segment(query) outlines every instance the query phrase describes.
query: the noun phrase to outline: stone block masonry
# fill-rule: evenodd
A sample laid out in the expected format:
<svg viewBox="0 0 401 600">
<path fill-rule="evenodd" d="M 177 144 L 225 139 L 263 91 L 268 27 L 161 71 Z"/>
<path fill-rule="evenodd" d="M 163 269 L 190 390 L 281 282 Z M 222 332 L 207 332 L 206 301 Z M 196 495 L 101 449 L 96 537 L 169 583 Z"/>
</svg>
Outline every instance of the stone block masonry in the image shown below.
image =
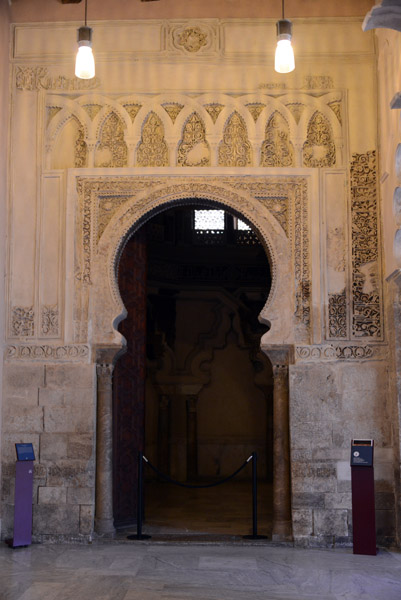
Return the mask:
<svg viewBox="0 0 401 600">
<path fill-rule="evenodd" d="M 15 457 L 15 442 L 32 442 L 36 456 L 34 476 L 33 507 L 33 539 L 40 541 L 56 536 L 64 538 L 85 538 L 93 533 L 94 506 L 95 445 L 96 407 L 95 396 L 96 386 L 94 365 L 88 364 L 30 364 L 19 362 L 5 362 L 4 399 L 2 418 L 2 485 L 1 489 L 2 511 L 2 539 L 12 536 L 13 520 Z"/>
<path fill-rule="evenodd" d="M 376 362 L 352 364 L 340 363 L 322 365 L 318 362 L 305 365 L 298 365 L 290 367 L 290 394 L 291 470 L 293 530 L 295 540 L 299 543 L 316 546 L 352 544 L 352 514 L 350 448 L 352 438 L 373 438 L 375 442 L 375 480 L 377 539 L 379 544 L 390 545 L 394 542 L 395 520 L 393 456 L 390 412 L 387 400 L 386 369 L 383 364 Z"/>
</svg>

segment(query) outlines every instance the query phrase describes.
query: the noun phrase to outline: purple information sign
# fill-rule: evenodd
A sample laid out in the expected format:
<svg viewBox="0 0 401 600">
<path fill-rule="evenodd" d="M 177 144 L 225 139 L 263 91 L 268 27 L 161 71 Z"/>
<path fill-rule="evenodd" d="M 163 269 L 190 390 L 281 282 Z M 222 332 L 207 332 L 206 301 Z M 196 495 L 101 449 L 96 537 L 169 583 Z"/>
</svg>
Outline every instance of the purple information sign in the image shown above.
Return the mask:
<svg viewBox="0 0 401 600">
<path fill-rule="evenodd" d="M 12 543 L 12 547 L 31 545 L 32 537 L 32 503 L 33 481 L 33 461 L 30 460 L 16 461 L 15 490 L 14 525 L 14 535 Z"/>
</svg>

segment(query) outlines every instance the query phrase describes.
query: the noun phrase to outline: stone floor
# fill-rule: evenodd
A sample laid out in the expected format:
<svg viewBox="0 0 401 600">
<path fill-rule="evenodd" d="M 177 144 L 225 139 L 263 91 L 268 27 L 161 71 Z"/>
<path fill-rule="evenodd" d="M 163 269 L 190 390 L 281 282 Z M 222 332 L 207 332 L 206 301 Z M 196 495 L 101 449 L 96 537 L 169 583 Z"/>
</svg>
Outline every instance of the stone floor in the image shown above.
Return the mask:
<svg viewBox="0 0 401 600">
<path fill-rule="evenodd" d="M 12 550 L 0 543 L 0 600 L 249 600 L 401 600 L 401 552 L 380 551 L 376 557 L 354 556 L 350 549 L 327 550 L 302 549 L 264 544 L 259 547 L 255 545 L 199 544 L 157 544 L 153 542 L 113 542 L 88 545 L 34 545 L 30 547 Z"/>
</svg>

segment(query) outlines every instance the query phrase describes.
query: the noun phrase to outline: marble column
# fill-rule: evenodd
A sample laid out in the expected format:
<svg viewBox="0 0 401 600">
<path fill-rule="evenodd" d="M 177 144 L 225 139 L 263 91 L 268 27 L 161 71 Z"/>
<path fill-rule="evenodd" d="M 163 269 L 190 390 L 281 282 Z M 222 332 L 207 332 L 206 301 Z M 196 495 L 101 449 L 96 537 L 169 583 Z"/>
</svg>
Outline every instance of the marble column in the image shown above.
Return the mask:
<svg viewBox="0 0 401 600">
<path fill-rule="evenodd" d="M 288 377 L 289 369 L 288 365 L 291 354 L 291 347 L 284 346 L 275 348 L 264 349 L 272 364 L 274 382 L 273 397 L 273 522 L 272 538 L 277 541 L 292 540 L 291 490 L 290 473 L 290 447 L 289 424 L 289 382 Z"/>
<path fill-rule="evenodd" d="M 288 365 L 280 364 L 273 364 L 274 383 L 273 424 L 274 429 L 273 440 L 273 540 L 284 539 L 289 539 L 292 535 L 291 505 L 290 470 L 289 425 L 289 398 L 288 375 Z"/>
<path fill-rule="evenodd" d="M 162 394 L 159 398 L 158 427 L 158 467 L 163 473 L 168 474 L 170 470 L 169 457 L 169 431 L 170 425 L 169 408 L 170 400 L 168 395 Z"/>
<path fill-rule="evenodd" d="M 186 399 L 187 409 L 187 479 L 190 480 L 196 479 L 198 472 L 198 450 L 197 427 L 197 407 L 198 395 L 188 395 Z"/>
<path fill-rule="evenodd" d="M 115 532 L 113 520 L 113 476 L 112 453 L 112 380 L 113 364 L 100 363 L 96 365 L 97 381 L 97 416 L 96 439 L 96 497 L 95 520 L 95 530 L 98 534 L 105 535 L 113 535 Z"/>
</svg>

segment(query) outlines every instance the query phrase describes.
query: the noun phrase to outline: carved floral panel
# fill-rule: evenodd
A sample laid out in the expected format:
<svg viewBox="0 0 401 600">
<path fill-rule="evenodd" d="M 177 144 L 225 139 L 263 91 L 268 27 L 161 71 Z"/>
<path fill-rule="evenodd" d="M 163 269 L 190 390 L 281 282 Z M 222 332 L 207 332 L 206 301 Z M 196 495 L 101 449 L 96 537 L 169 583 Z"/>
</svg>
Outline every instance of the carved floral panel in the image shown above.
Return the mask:
<svg viewBox="0 0 401 600">
<path fill-rule="evenodd" d="M 377 198 L 376 151 L 371 151 L 364 154 L 354 154 L 351 166 L 351 200 L 352 254 L 352 333 L 355 338 L 381 338 L 383 334 L 382 325 L 382 300 L 379 235 Z"/>
<path fill-rule="evenodd" d="M 223 139 L 219 146 L 218 157 L 218 162 L 219 166 L 234 167 L 252 166 L 252 149 L 248 138 L 248 134 L 245 122 L 239 113 L 235 111 L 229 119 L 225 127 L 223 134 Z"/>
<path fill-rule="evenodd" d="M 303 146 L 303 164 L 307 167 L 328 167 L 335 166 L 336 162 L 336 152 L 331 125 L 325 116 L 321 112 L 316 111 L 310 120 L 307 131 L 307 138 Z"/>
<path fill-rule="evenodd" d="M 95 166 L 100 167 L 123 167 L 127 166 L 127 161 L 128 153 L 127 146 L 124 139 L 124 129 L 123 124 L 120 118 L 115 112 L 111 112 L 105 121 L 101 129 L 100 140 L 96 149 L 95 162 Z"/>
<path fill-rule="evenodd" d="M 156 113 L 152 112 L 148 116 L 143 127 L 141 141 L 138 147 L 136 161 L 138 166 L 147 167 L 152 167 L 169 166 L 168 147 L 164 137 L 164 126 L 159 116 Z"/>
<path fill-rule="evenodd" d="M 265 140 L 262 145 L 261 152 L 261 166 L 270 167 L 289 167 L 294 166 L 294 151 L 293 146 L 290 140 L 290 133 L 288 124 L 281 114 L 276 111 L 270 118 L 267 123 L 265 131 Z"/>
<path fill-rule="evenodd" d="M 180 166 L 210 166 L 210 149 L 206 139 L 206 135 L 205 126 L 198 114 L 195 111 L 187 120 L 184 126 L 182 139 L 179 145 L 177 163 Z"/>
</svg>

